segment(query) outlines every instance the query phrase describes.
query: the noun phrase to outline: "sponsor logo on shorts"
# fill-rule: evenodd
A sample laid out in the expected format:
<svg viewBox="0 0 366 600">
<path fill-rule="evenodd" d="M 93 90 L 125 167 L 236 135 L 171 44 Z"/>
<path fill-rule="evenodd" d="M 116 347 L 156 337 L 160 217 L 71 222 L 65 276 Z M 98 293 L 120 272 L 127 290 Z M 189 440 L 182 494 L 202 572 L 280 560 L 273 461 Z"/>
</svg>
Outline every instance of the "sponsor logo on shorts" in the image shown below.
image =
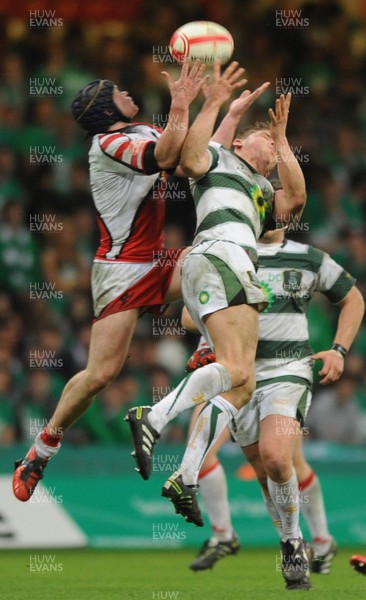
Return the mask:
<svg viewBox="0 0 366 600">
<path fill-rule="evenodd" d="M 210 297 L 210 294 L 206 291 L 202 291 L 199 295 L 199 301 L 201 304 L 205 304 L 209 301 Z"/>
</svg>

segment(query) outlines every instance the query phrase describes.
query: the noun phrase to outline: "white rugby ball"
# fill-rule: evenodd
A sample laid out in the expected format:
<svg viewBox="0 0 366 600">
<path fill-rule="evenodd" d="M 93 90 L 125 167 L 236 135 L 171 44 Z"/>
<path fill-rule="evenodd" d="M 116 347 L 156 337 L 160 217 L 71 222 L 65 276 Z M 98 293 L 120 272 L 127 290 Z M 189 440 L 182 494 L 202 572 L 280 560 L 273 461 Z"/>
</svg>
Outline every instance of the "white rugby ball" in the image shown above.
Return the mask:
<svg viewBox="0 0 366 600">
<path fill-rule="evenodd" d="M 206 21 L 195 21 L 186 24 L 175 31 L 170 40 L 169 47 L 171 55 L 180 63 L 188 57 L 192 63 L 197 59 L 201 59 L 206 64 L 212 64 L 216 59 L 220 59 L 223 65 L 231 58 L 234 48 L 233 38 L 228 30 L 222 26 L 214 22 Z"/>
</svg>

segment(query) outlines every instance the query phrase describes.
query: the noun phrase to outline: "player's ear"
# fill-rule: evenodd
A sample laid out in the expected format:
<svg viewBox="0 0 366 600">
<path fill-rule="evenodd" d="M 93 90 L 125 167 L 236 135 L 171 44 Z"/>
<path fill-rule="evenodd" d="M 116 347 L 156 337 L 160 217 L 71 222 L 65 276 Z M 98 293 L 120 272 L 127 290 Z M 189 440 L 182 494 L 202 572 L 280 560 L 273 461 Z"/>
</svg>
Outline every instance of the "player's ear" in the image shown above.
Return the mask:
<svg viewBox="0 0 366 600">
<path fill-rule="evenodd" d="M 235 138 L 232 143 L 232 145 L 235 149 L 239 149 L 242 148 L 243 144 L 243 140 L 239 138 Z"/>
</svg>

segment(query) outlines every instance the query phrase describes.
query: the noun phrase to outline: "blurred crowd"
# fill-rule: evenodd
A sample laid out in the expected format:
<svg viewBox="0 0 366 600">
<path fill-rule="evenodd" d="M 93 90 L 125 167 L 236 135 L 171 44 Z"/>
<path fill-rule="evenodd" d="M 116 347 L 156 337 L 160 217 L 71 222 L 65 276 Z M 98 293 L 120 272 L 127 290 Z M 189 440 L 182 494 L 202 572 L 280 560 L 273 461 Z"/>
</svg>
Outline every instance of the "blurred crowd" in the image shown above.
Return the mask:
<svg viewBox="0 0 366 600">
<path fill-rule="evenodd" d="M 302 165 L 307 184 L 308 200 L 301 225 L 289 230 L 289 237 L 324 249 L 355 276 L 364 296 L 366 289 L 366 93 L 366 11 L 362 3 L 342 1 L 298 2 L 279 10 L 276 1 L 243 0 L 173 2 L 140 0 L 128 18 L 105 22 L 90 19 L 62 20 L 62 26 L 30 26 L 29 15 L 0 17 L 1 78 L 0 89 L 0 446 L 31 439 L 51 415 L 65 382 L 86 364 L 92 314 L 89 278 L 92 260 L 98 241 L 95 213 L 89 189 L 87 155 L 89 143 L 72 119 L 69 106 L 74 95 L 85 83 L 97 78 L 111 79 L 130 93 L 140 107 L 138 120 L 164 126 L 170 98 L 161 71 L 179 72 L 168 55 L 168 43 L 172 33 L 185 22 L 202 19 L 218 21 L 230 30 L 235 40 L 235 57 L 246 69 L 250 90 L 267 80 L 272 82 L 271 88 L 243 120 L 243 124 L 267 118 L 267 110 L 281 92 L 292 91 L 294 95 L 288 130 L 289 141 Z M 180 324 L 181 303 L 176 303 L 160 318 L 146 315 L 140 319 L 127 361 L 120 376 L 96 400 L 92 407 L 66 435 L 71 444 L 129 442 L 128 428 L 122 418 L 131 405 L 155 403 L 181 379 L 187 359 L 195 347 L 198 337 L 185 331 Z M 340 382 L 325 389 L 316 384 L 314 401 L 309 417 L 310 437 L 349 444 L 366 443 L 366 329 L 364 325 L 346 361 L 346 372 Z M 180 247 L 191 243 L 195 222 L 193 205 L 186 182 L 170 179 L 167 208 L 166 247 Z M 337 311 L 320 295 L 310 307 L 310 334 L 315 351 L 328 348 L 333 340 Z M 184 415 L 166 430 L 166 441 L 184 441 L 189 416 Z"/>
</svg>

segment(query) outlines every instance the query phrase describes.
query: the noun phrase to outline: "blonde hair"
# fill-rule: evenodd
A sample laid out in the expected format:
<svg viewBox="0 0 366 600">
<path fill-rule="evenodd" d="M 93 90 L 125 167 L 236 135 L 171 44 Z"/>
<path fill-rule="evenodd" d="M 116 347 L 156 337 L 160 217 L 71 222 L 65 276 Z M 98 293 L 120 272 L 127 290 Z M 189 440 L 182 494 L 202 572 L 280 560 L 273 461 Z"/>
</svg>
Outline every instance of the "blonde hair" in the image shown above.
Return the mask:
<svg viewBox="0 0 366 600">
<path fill-rule="evenodd" d="M 240 139 L 244 139 L 248 137 L 252 134 L 259 131 L 270 131 L 270 123 L 268 122 L 263 122 L 257 121 L 254 125 L 248 126 L 239 130 L 236 135 L 235 137 Z"/>
</svg>

